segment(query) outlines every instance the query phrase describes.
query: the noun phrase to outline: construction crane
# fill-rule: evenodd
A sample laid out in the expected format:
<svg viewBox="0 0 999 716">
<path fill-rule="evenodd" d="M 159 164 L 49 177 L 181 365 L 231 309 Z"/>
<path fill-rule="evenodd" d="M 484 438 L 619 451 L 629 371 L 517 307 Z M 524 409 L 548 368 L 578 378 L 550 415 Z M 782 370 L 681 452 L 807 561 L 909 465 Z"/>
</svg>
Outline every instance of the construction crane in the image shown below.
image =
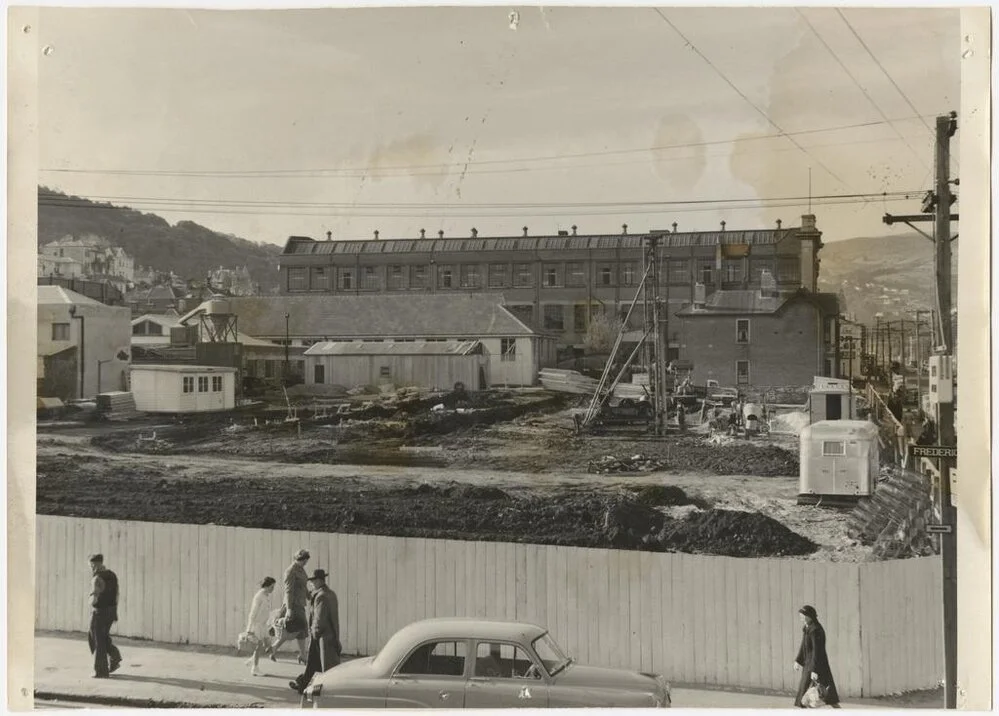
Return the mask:
<svg viewBox="0 0 999 716">
<path fill-rule="evenodd" d="M 626 422 L 651 418 L 656 436 L 665 434 L 668 401 L 667 376 L 667 349 L 665 328 L 667 312 L 662 308 L 659 295 L 660 279 L 659 236 L 648 236 L 645 241 L 643 277 L 623 321 L 597 387 L 585 413 L 577 421 L 577 429 L 582 432 L 598 421 L 613 420 Z M 617 406 L 610 406 L 609 401 L 622 378 L 641 350 L 649 377 L 649 384 L 646 390 L 647 403 L 624 400 Z M 644 316 L 644 333 L 615 376 L 611 378 L 617 357 L 621 350 L 630 320 L 641 299 Z"/>
</svg>

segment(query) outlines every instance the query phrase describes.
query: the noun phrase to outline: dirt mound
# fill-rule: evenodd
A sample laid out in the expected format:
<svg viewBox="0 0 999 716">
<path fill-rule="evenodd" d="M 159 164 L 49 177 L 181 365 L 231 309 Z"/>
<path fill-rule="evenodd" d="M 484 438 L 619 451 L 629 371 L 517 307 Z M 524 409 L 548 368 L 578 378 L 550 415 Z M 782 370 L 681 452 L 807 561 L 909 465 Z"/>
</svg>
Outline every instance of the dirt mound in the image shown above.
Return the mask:
<svg viewBox="0 0 999 716">
<path fill-rule="evenodd" d="M 713 509 L 694 513 L 683 519 L 667 524 L 660 537 L 660 542 L 665 548 L 678 551 L 739 557 L 785 556 L 798 556 L 810 554 L 818 549 L 818 545 L 790 530 L 775 520 L 759 513 Z"/>
<path fill-rule="evenodd" d="M 652 506 L 682 506 L 696 504 L 681 488 L 675 486 L 661 485 L 650 485 L 631 488 L 635 495 L 635 499 L 642 504 Z"/>
<path fill-rule="evenodd" d="M 403 488 L 403 493 L 420 496 L 444 496 L 458 499 L 479 500 L 509 500 L 513 498 L 501 489 L 494 487 L 469 484 L 452 481 L 443 485 L 435 485 L 428 483 L 423 483 L 414 488 Z"/>
</svg>

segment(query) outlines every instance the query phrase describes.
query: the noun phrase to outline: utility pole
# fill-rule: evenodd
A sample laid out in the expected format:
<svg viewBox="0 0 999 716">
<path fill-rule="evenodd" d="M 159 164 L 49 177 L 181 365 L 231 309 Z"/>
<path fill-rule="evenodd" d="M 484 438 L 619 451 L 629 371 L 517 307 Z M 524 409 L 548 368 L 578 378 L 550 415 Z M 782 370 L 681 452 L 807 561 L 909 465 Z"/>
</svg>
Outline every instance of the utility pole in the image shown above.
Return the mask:
<svg viewBox="0 0 999 716">
<path fill-rule="evenodd" d="M 880 373 L 881 359 L 881 337 L 880 316 L 875 316 L 876 320 L 876 323 L 874 335 L 874 340 L 875 372 L 876 374 Z"/>
<path fill-rule="evenodd" d="M 647 238 L 647 249 L 644 262 L 648 272 L 644 295 L 647 321 L 646 326 L 652 325 L 651 363 L 649 367 L 651 386 L 653 390 L 655 417 L 655 433 L 660 436 L 665 434 L 665 425 L 667 412 L 665 380 L 666 375 L 665 364 L 666 357 L 659 294 L 660 282 L 659 267 L 658 236 L 652 235 Z"/>
<path fill-rule="evenodd" d="M 949 176 L 950 140 L 957 128 L 956 112 L 936 118 L 935 270 L 940 333 L 937 348 L 941 362 L 949 362 L 953 354 L 951 323 L 951 247 L 950 208 L 952 201 Z M 957 460 L 951 458 L 941 458 L 939 462 L 940 472 L 940 502 L 941 524 L 951 529 L 941 534 L 942 575 L 943 579 L 943 623 L 945 678 L 945 709 L 956 709 L 957 621 L 957 588 L 956 515 L 952 502 L 950 472 Z M 953 402 L 937 401 L 938 444 L 950 447 L 956 446 Z M 940 376 L 941 380 L 953 381 L 949 366 Z"/>
<path fill-rule="evenodd" d="M 937 459 L 940 481 L 937 495 L 941 523 L 933 530 L 940 535 L 942 581 L 945 709 L 956 709 L 957 673 L 957 610 L 956 515 L 952 502 L 951 469 L 956 467 L 956 443 L 953 402 L 951 294 L 951 241 L 956 237 L 951 235 L 950 222 L 959 220 L 959 215 L 949 213 L 956 198 L 950 190 L 951 181 L 949 177 L 950 141 L 957 129 L 956 112 L 936 117 L 935 150 L 935 188 L 924 196 L 922 207 L 923 215 L 884 216 L 883 221 L 889 225 L 898 222 L 905 223 L 934 243 L 934 262 L 937 309 L 932 312 L 932 342 L 930 361 L 930 395 L 933 401 L 937 431 Z M 915 223 L 934 222 L 934 231 L 932 236 L 918 228 Z"/>
</svg>

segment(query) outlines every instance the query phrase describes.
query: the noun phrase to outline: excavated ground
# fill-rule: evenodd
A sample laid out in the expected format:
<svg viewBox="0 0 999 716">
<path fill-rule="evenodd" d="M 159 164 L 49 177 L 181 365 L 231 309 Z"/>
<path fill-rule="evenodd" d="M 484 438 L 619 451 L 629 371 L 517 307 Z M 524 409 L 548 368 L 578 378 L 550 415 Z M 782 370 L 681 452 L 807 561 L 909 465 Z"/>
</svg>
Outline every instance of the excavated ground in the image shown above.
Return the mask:
<svg viewBox="0 0 999 716">
<path fill-rule="evenodd" d="M 479 395 L 463 412 L 431 410 L 440 396 L 370 405 L 347 421 L 299 414 L 299 422 L 239 416 L 174 421 L 149 418 L 134 424 L 39 426 L 37 512 L 46 514 L 287 529 L 671 551 L 750 557 L 795 556 L 811 559 L 860 561 L 871 551 L 846 535 L 847 513 L 797 506 L 797 452 L 794 437 L 758 439 L 709 438 L 696 430 L 662 439 L 615 434 L 576 436 L 565 399 L 536 390 Z"/>
<path fill-rule="evenodd" d="M 109 463 L 102 457 L 64 454 L 39 457 L 36 502 L 39 514 L 60 514 L 114 519 L 228 525 L 260 528 L 565 545 L 742 556 L 793 556 L 814 553 L 819 546 L 765 515 L 721 509 L 695 509 L 682 516 L 672 516 L 656 507 L 697 505 L 679 488 L 647 487 L 635 494 L 625 490 L 595 492 L 522 490 L 515 493 L 492 487 L 457 482 L 406 486 L 378 485 L 356 479 L 315 479 L 293 485 L 285 481 L 233 476 L 211 478 L 178 476 L 176 468 L 135 467 L 125 462 Z"/>
</svg>

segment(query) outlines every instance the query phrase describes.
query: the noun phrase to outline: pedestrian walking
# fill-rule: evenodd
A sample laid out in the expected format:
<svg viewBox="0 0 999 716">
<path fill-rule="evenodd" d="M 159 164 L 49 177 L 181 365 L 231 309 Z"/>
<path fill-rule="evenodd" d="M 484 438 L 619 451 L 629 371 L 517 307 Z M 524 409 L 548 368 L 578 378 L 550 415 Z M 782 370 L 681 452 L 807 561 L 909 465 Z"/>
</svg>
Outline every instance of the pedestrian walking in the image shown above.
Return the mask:
<svg viewBox="0 0 999 716">
<path fill-rule="evenodd" d="M 110 674 L 118 670 L 122 659 L 120 652 L 112 643 L 110 632 L 112 626 L 118 619 L 117 609 L 119 598 L 119 585 L 117 575 L 105 566 L 103 554 L 94 554 L 89 559 L 92 576 L 91 590 L 90 594 L 91 616 L 88 637 L 90 650 L 94 657 L 94 678 L 108 678 Z"/>
<path fill-rule="evenodd" d="M 253 596 L 244 634 L 249 637 L 253 646 L 253 651 L 247 663 L 251 668 L 251 675 L 256 676 L 261 675 L 258 669 L 260 656 L 266 653 L 270 648 L 270 641 L 268 633 L 268 617 L 271 610 L 271 598 L 276 582 L 273 577 L 267 576 L 262 581 L 259 588 Z"/>
<path fill-rule="evenodd" d="M 832 674 L 826 650 L 826 638 L 824 629 L 819 622 L 815 608 L 806 604 L 799 611 L 803 627 L 803 634 L 799 651 L 793 666 L 795 670 L 802 672 L 794 704 L 797 707 L 805 708 L 803 699 L 810 688 L 814 685 L 818 693 L 819 699 L 825 704 L 839 709 L 839 697 Z"/>
<path fill-rule="evenodd" d="M 294 638 L 297 642 L 299 651 L 298 658 L 300 663 L 305 664 L 307 655 L 308 620 L 307 607 L 309 602 L 308 577 L 304 567 L 310 559 L 310 554 L 306 549 L 301 549 L 293 555 L 293 561 L 286 570 L 283 577 L 284 593 L 280 618 L 284 618 L 283 633 L 273 646 L 271 657 L 274 661 L 278 649 L 286 641 Z"/>
<path fill-rule="evenodd" d="M 337 595 L 326 584 L 326 571 L 317 568 L 309 580 L 313 587 L 312 600 L 312 611 L 310 615 L 310 633 L 311 639 L 305 672 L 289 683 L 290 687 L 301 694 L 317 672 L 324 672 L 340 663 L 342 651 L 340 632 Z"/>
</svg>

